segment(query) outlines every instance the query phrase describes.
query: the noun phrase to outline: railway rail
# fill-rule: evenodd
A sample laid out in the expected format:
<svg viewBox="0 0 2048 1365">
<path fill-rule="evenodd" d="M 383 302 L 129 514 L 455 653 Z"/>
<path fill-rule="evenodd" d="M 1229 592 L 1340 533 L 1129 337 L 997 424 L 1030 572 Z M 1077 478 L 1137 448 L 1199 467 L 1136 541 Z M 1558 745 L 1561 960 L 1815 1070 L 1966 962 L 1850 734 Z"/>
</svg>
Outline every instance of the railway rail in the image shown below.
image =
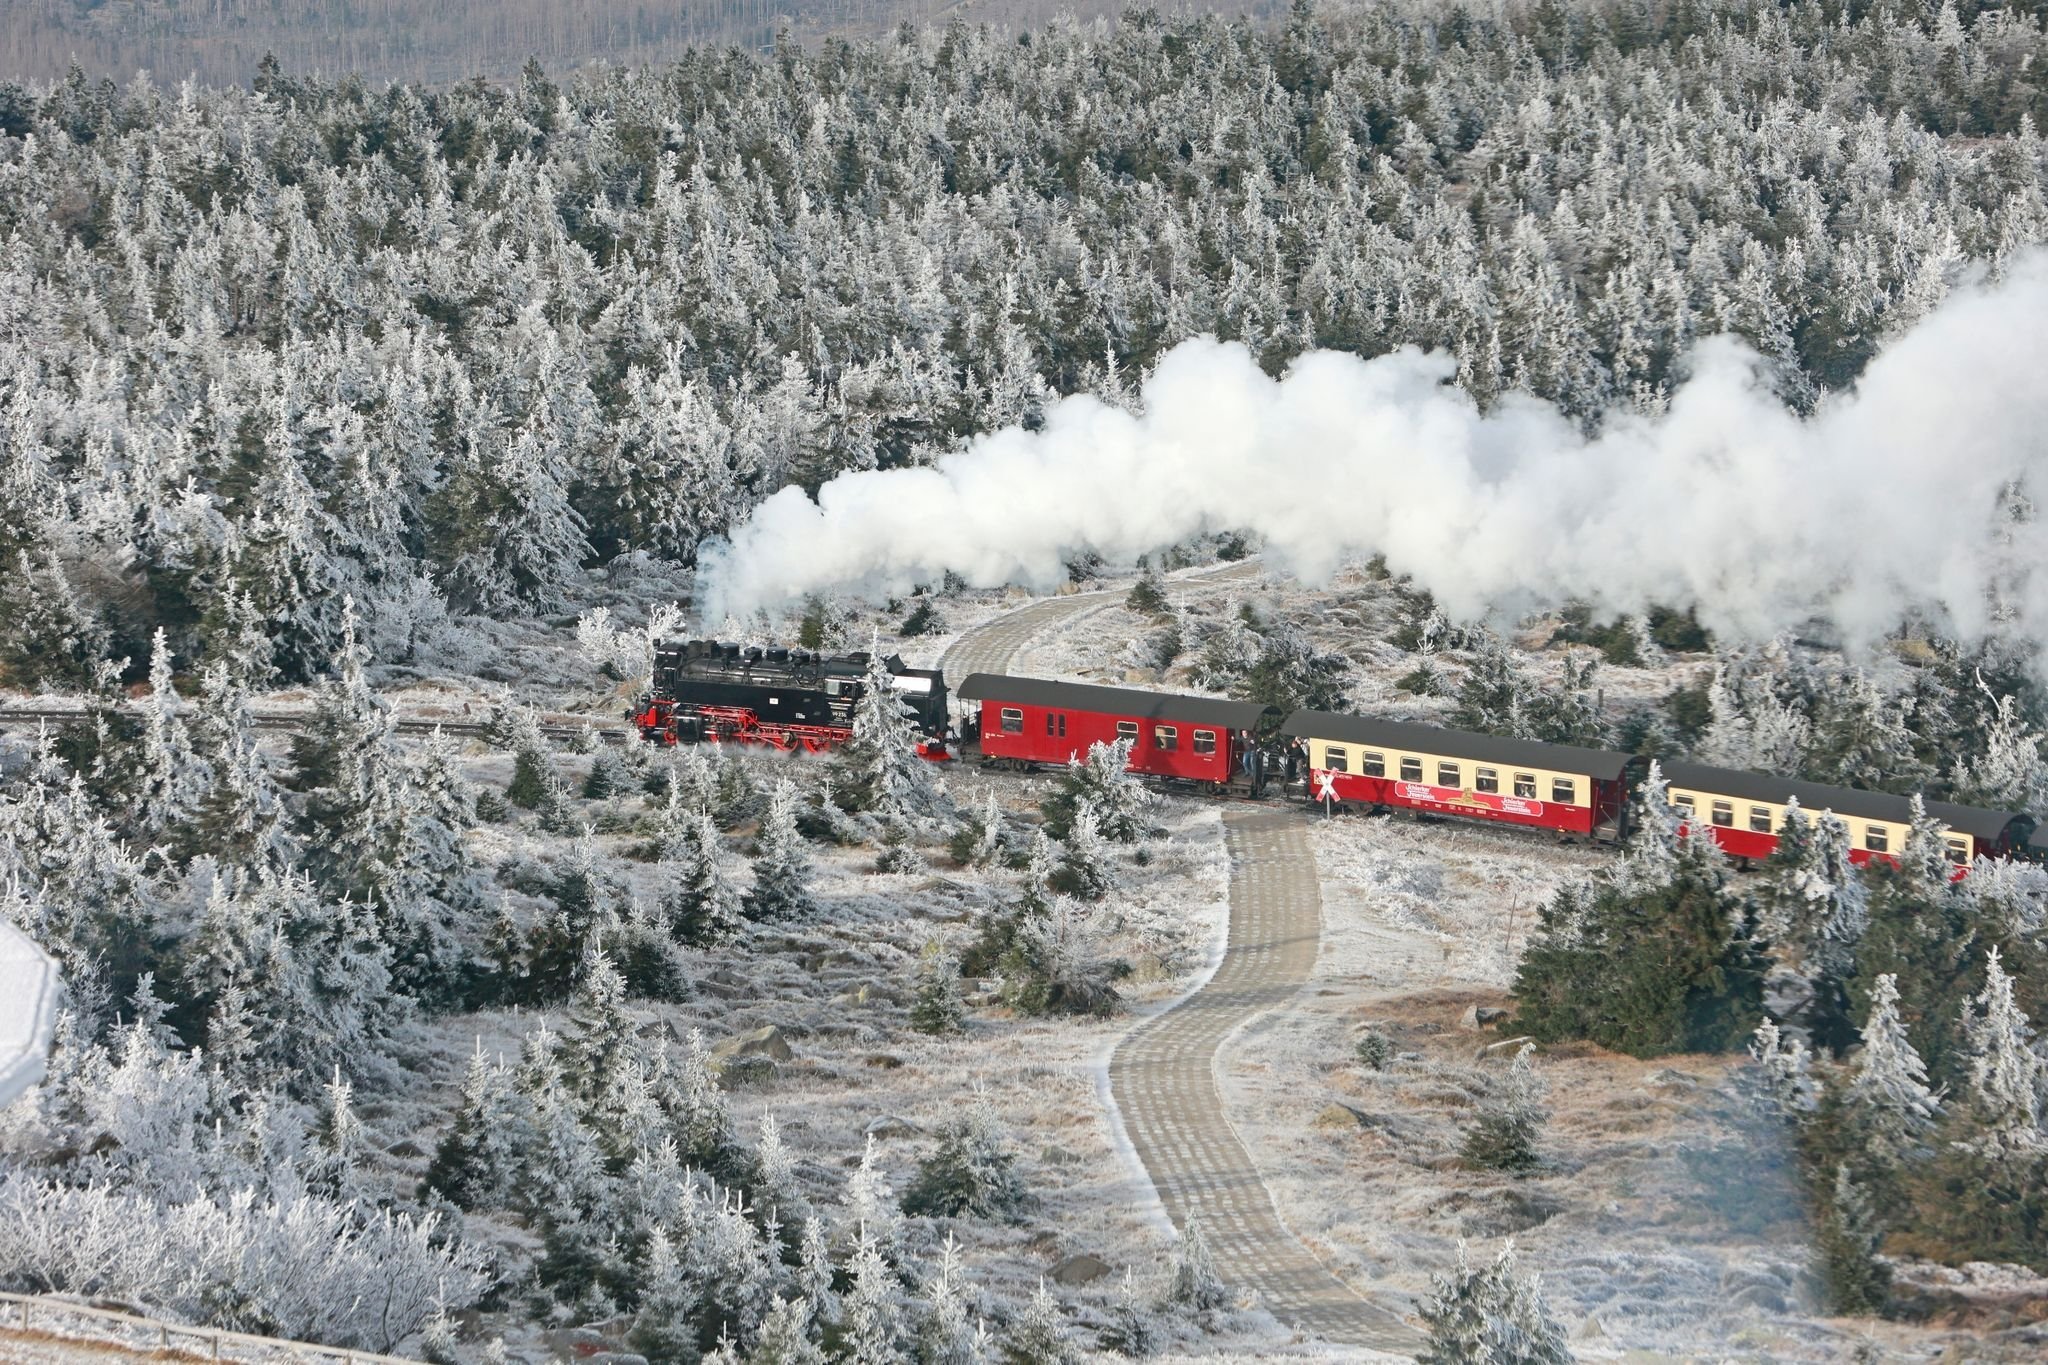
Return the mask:
<svg viewBox="0 0 2048 1365">
<path fill-rule="evenodd" d="M 553 739 L 576 739 L 588 730 L 607 743 L 623 743 L 635 735 L 630 726 L 559 716 L 541 721 L 542 733 Z M 0 726 L 78 723 L 90 719 L 91 711 L 76 707 L 24 707 L 0 706 Z M 488 735 L 490 727 L 484 721 L 417 717 L 395 719 L 394 728 L 403 733 L 428 734 L 438 730 L 446 734 L 480 738 Z M 302 730 L 311 718 L 307 712 L 261 712 L 249 716 L 254 729 L 289 731 Z"/>
</svg>

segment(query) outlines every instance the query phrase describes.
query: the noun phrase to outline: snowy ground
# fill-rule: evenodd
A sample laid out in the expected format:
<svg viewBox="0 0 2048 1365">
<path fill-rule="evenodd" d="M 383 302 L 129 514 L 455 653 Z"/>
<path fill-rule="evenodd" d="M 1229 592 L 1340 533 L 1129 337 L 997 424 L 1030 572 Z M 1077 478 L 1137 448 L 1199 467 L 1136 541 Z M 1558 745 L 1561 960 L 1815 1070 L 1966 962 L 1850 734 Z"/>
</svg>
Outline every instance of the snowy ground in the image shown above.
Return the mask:
<svg viewBox="0 0 2048 1365">
<path fill-rule="evenodd" d="M 1134 1267 L 1141 1287 L 1160 1290 L 1169 1241 L 1146 1186 L 1118 1149 L 1119 1138 L 1098 1093 L 1100 1062 L 1134 1021 L 1190 989 L 1221 952 L 1227 917 L 1227 868 L 1217 807 L 1196 801 L 1163 802 L 1153 814 L 1166 836 L 1152 841 L 1149 866 L 1126 865 L 1124 888 L 1094 912 L 1110 953 L 1131 962 L 1126 1015 L 1099 1021 L 1022 1019 L 984 997 L 963 1037 L 936 1040 L 911 1030 L 906 1017 L 918 950 L 933 937 L 956 951 L 973 936 L 976 916 L 994 899 L 1014 896 L 1015 873 L 956 870 L 936 851 L 931 872 L 912 875 L 874 873 L 874 849 L 814 849 L 822 910 L 815 923 L 757 931 L 739 944 L 690 954 L 693 993 L 686 1003 L 637 1005 L 643 1024 L 681 1036 L 700 1028 L 710 1041 L 774 1024 L 797 1054 L 771 1078 L 733 1088 L 730 1098 L 741 1135 L 751 1143 L 761 1115 L 773 1112 L 821 1207 L 835 1207 L 870 1126 L 893 1119 L 911 1125 L 882 1139 L 878 1155 L 899 1193 L 940 1125 L 982 1086 L 1006 1124 L 1036 1203 L 1017 1225 L 955 1220 L 929 1230 L 934 1240 L 953 1230 L 978 1288 L 1018 1303 L 1066 1256 L 1089 1253 L 1116 1267 L 1115 1276 L 1062 1293 L 1078 1322 L 1087 1323 L 1112 1303 L 1125 1266 Z M 361 1108 L 389 1156 L 389 1177 L 406 1186 L 422 1175 L 473 1046 L 515 1057 L 520 1037 L 538 1022 L 532 1013 L 493 1011 L 439 1020 L 416 1031 L 412 1094 Z M 493 825 L 478 836 L 480 854 L 496 860 L 559 855 L 565 842 L 521 827 Z M 1005 808 L 1028 820 L 1045 783 L 1008 780 L 996 784 Z M 483 1325 L 531 1358 L 543 1358 L 542 1341 L 509 1316 Z M 1284 1340 L 1270 1319 L 1247 1313 L 1223 1347 Z M 499 788 L 510 772 L 504 756 L 478 748 L 469 775 Z M 524 1232 L 472 1218 L 470 1232 L 513 1248 L 527 1244 Z M 598 840 L 639 881 L 652 869 L 622 860 L 638 836 L 624 831 Z M 955 795 L 978 807 L 982 786 L 977 774 L 955 773 Z M 791 759 L 746 759 L 762 779 L 790 769 Z"/>
<path fill-rule="evenodd" d="M 1776 1134 L 1746 1122 L 1722 1091 L 1734 1059 L 1690 1055 L 1642 1063 L 1579 1044 L 1543 1049 L 1537 1062 L 1551 1112 L 1542 1170 L 1521 1179 L 1460 1169 L 1457 1147 L 1509 1050 L 1477 1055 L 1509 1035 L 1463 1023 L 1468 1007 L 1510 1004 L 1504 988 L 1542 900 L 1557 883 L 1596 868 L 1608 855 L 1502 831 L 1354 815 L 1316 823 L 1312 836 L 1324 893 L 1324 946 L 1309 990 L 1232 1040 L 1219 1062 L 1232 1114 L 1291 1228 L 1361 1291 L 1415 1300 L 1455 1259 L 1461 1238 L 1480 1259 L 1513 1235 L 1524 1266 L 1542 1271 L 1544 1293 L 1586 1359 L 1843 1361 L 1866 1346 L 1885 1359 L 2030 1359 L 2038 1344 L 1808 1314 L 1802 1282 L 1806 1232 L 1794 1197 L 1753 1158 Z M 1388 1072 L 1371 1073 L 1353 1059 L 1354 1040 L 1370 1027 L 1390 1034 L 1399 1055 Z"/>
</svg>

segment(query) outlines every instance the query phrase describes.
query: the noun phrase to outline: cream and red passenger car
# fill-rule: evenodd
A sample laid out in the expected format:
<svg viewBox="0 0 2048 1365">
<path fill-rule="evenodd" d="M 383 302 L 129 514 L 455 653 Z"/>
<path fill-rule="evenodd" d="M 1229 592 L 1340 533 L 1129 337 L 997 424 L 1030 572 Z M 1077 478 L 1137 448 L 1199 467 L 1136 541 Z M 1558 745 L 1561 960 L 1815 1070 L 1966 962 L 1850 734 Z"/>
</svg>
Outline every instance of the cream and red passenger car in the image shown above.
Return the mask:
<svg viewBox="0 0 2048 1365">
<path fill-rule="evenodd" d="M 1642 763 L 1626 753 L 1541 743 L 1344 714 L 1301 711 L 1291 714 L 1281 729 L 1306 749 L 1310 799 L 1320 804 L 1398 808 L 1557 831 L 1608 842 L 1625 837 L 1631 771 Z"/>
</svg>

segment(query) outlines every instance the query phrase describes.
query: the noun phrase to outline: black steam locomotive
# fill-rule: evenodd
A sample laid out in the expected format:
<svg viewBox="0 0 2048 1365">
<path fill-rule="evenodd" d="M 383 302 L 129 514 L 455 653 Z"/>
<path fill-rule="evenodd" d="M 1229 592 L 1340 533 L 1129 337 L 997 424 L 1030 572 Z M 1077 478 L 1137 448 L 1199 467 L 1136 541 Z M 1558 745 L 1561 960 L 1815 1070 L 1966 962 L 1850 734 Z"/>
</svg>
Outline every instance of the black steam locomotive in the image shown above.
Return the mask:
<svg viewBox="0 0 2048 1365">
<path fill-rule="evenodd" d="M 871 655 L 866 652 L 829 656 L 801 649 L 747 647 L 704 640 L 663 644 L 656 651 L 651 690 L 628 715 L 645 739 L 664 743 L 725 742 L 762 744 L 789 751 L 825 752 L 851 739 L 854 710 L 865 689 Z M 925 737 L 924 753 L 931 758 L 944 758 L 949 723 L 948 692 L 939 671 L 910 669 L 892 654 L 882 660 L 892 684 Z"/>
</svg>

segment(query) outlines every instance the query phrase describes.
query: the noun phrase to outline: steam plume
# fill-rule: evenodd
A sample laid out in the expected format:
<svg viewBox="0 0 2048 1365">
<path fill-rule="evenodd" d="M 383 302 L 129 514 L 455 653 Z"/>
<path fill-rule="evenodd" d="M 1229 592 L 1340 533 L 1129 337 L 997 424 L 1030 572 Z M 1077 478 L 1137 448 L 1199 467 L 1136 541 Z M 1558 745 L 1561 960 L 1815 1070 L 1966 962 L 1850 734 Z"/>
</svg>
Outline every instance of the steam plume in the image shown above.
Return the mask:
<svg viewBox="0 0 2048 1365">
<path fill-rule="evenodd" d="M 815 503 L 793 488 L 767 499 L 727 542 L 706 546 L 700 604 L 711 620 L 824 592 L 893 593 L 952 571 L 976 586 L 1057 583 L 1064 559 L 1086 549 L 1122 561 L 1204 531 L 1246 527 L 1266 538 L 1268 559 L 1310 581 L 1325 579 L 1343 560 L 1378 551 L 1461 618 L 1581 597 L 1608 611 L 1691 605 L 1720 633 L 1755 638 L 1825 616 L 1853 640 L 1872 640 L 1914 610 L 1968 639 L 1984 634 L 2001 608 L 2035 641 L 2048 637 L 2048 575 L 2029 574 L 2048 548 L 2041 521 L 2001 511 L 2048 469 L 2048 257 L 2022 261 L 2000 285 L 1962 288 L 1872 362 L 1859 384 L 1802 420 L 1770 396 L 1756 355 L 1732 337 L 1703 340 L 1663 416 L 1616 415 L 1589 441 L 1548 404 L 1512 397 L 1484 416 L 1449 380 L 1451 357 L 1408 349 L 1367 361 L 1329 351 L 1305 354 L 1276 382 L 1239 346 L 1200 337 L 1166 354 L 1145 386 L 1142 417 L 1079 396 L 1053 406 L 1041 431 L 996 431 L 927 469 L 850 473 L 825 484 Z"/>
</svg>

